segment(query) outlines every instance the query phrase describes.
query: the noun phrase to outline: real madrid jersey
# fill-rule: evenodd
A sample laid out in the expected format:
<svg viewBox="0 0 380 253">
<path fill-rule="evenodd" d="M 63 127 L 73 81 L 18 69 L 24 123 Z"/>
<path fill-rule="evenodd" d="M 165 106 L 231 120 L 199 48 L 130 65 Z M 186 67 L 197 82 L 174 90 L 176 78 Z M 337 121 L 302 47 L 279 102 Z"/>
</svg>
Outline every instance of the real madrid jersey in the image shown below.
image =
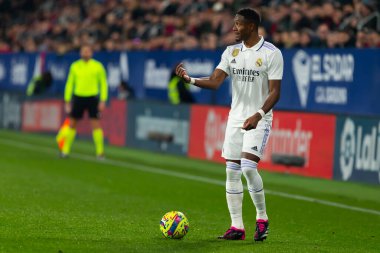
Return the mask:
<svg viewBox="0 0 380 253">
<path fill-rule="evenodd" d="M 283 75 L 283 58 L 280 50 L 270 43 L 265 41 L 262 36 L 260 41 L 251 48 L 247 48 L 244 43 L 228 46 L 222 55 L 220 64 L 215 68 L 221 69 L 229 75 L 232 80 L 232 100 L 231 109 L 229 115 L 229 119 L 239 124 L 243 124 L 245 120 L 257 112 L 263 105 L 269 94 L 269 80 L 281 80 Z M 272 120 L 272 109 L 263 117 L 267 120 Z"/>
</svg>

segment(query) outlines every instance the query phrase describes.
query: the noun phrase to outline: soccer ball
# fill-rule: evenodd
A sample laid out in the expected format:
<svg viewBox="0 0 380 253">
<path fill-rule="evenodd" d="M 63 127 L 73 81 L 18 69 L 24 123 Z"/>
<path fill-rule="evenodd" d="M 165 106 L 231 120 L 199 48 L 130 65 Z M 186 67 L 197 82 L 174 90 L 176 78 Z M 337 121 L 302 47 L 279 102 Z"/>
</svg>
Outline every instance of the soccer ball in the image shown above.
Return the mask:
<svg viewBox="0 0 380 253">
<path fill-rule="evenodd" d="M 179 239 L 184 237 L 187 233 L 189 229 L 189 224 L 188 220 L 185 215 L 181 212 L 177 211 L 173 211 L 166 213 L 162 218 L 160 222 L 160 229 L 163 234 L 166 238 Z"/>
</svg>

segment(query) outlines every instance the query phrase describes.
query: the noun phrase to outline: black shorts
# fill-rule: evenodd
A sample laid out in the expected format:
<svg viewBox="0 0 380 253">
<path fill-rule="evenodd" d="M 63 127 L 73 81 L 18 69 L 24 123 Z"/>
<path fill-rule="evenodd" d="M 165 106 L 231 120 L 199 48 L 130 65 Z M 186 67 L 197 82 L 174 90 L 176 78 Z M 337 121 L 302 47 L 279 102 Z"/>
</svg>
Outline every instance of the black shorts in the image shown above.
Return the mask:
<svg viewBox="0 0 380 253">
<path fill-rule="evenodd" d="M 75 119 L 80 119 L 82 118 L 85 111 L 88 111 L 89 117 L 93 119 L 98 119 L 99 117 L 98 105 L 99 101 L 98 97 L 96 96 L 85 97 L 73 96 L 72 110 L 70 114 L 71 117 Z"/>
</svg>

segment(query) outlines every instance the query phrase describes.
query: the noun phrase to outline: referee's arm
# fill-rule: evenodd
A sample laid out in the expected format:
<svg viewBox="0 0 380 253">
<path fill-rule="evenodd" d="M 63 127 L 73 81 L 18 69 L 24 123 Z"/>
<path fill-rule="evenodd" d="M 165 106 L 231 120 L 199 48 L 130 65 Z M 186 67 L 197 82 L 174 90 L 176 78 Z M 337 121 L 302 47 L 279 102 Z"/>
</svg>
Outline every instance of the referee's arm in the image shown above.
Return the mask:
<svg viewBox="0 0 380 253">
<path fill-rule="evenodd" d="M 72 98 L 73 91 L 75 79 L 74 69 L 74 65 L 72 64 L 70 68 L 69 73 L 65 87 L 64 97 L 65 105 L 65 111 L 68 115 L 71 111 L 71 106 L 70 102 Z"/>
<path fill-rule="evenodd" d="M 107 83 L 106 72 L 102 64 L 100 64 L 100 101 L 102 102 L 106 102 L 108 98 L 108 87 Z"/>
<path fill-rule="evenodd" d="M 74 84 L 74 78 L 75 80 L 74 73 L 74 67 L 75 66 L 71 65 L 65 88 L 64 97 L 64 99 L 66 103 L 70 102 L 72 97 Z"/>
</svg>

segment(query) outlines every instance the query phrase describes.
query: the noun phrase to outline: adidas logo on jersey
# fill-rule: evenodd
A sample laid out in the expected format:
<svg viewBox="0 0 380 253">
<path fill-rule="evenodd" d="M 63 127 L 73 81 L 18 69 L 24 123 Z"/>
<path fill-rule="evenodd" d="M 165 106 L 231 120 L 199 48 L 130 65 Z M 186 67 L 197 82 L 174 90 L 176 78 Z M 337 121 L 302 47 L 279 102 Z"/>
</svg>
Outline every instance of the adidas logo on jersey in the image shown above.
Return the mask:
<svg viewBox="0 0 380 253">
<path fill-rule="evenodd" d="M 257 146 L 255 146 L 251 148 L 252 150 L 257 151 L 258 151 Z"/>
<path fill-rule="evenodd" d="M 235 57 L 231 62 L 232 63 L 236 63 Z"/>
</svg>

